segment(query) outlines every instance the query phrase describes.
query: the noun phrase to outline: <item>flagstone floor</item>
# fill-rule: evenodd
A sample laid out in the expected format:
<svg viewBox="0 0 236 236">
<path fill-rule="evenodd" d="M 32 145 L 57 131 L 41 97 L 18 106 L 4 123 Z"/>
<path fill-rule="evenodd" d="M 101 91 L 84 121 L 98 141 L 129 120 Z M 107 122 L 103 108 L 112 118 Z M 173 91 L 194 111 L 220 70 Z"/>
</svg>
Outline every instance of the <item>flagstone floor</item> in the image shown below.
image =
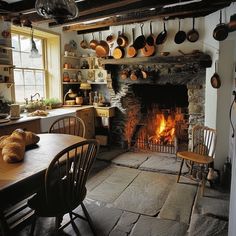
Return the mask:
<svg viewBox="0 0 236 236">
<path fill-rule="evenodd" d="M 96 161 L 92 172 L 87 184 L 87 195 L 85 204 L 95 226 L 96 230 L 98 236 L 173 236 L 197 236 L 217 235 L 222 236 L 227 235 L 229 207 L 229 194 L 208 187 L 206 188 L 204 197 L 201 198 L 198 184 L 186 177 L 181 176 L 180 183 L 176 183 L 176 174 L 179 168 L 180 162 L 173 155 L 156 153 L 140 152 L 124 152 L 114 149 L 109 151 L 101 152 Z M 61 233 L 54 233 L 54 218 L 41 218 L 36 225 L 35 235 L 76 235 L 71 225 L 67 226 Z M 87 223 L 82 220 L 75 220 L 81 235 L 89 236 L 93 235 Z M 28 235 L 30 226 L 28 225 L 14 235 L 19 236 Z M 68 216 L 64 216 L 64 222 L 68 221 Z M 79 208 L 75 211 L 82 212 Z"/>
</svg>

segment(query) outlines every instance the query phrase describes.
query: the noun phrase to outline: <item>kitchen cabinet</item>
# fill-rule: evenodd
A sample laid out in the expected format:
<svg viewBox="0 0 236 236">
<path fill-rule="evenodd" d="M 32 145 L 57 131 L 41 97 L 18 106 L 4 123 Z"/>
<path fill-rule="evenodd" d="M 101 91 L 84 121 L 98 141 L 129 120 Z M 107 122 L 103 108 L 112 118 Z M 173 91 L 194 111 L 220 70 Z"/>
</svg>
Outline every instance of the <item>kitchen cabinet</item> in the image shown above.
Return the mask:
<svg viewBox="0 0 236 236">
<path fill-rule="evenodd" d="M 40 118 L 22 118 L 20 119 L 15 121 L 11 121 L 7 123 L 1 124 L 0 127 L 0 136 L 8 134 L 10 134 L 16 129 L 20 128 L 26 131 L 31 131 L 35 133 L 40 133 Z"/>
<path fill-rule="evenodd" d="M 113 107 L 95 107 L 95 127 L 96 139 L 99 141 L 100 145 L 107 146 L 107 145 L 110 146 L 111 142 L 111 120 L 115 115 L 115 108 Z"/>
<path fill-rule="evenodd" d="M 77 116 L 83 120 L 85 124 L 86 131 L 85 136 L 85 138 L 90 139 L 95 137 L 95 128 L 94 119 L 95 121 L 94 112 L 94 108 L 92 107 L 88 107 L 90 108 L 85 108 L 77 110 L 76 112 L 76 116 Z"/>
</svg>

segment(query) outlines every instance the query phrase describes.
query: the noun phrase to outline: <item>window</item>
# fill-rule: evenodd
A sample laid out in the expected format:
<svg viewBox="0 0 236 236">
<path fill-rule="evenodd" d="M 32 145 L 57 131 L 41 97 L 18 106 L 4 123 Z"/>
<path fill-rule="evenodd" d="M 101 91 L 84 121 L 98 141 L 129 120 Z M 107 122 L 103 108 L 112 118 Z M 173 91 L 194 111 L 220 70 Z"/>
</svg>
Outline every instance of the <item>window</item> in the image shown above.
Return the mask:
<svg viewBox="0 0 236 236">
<path fill-rule="evenodd" d="M 43 39 L 34 36 L 34 40 L 37 48 L 41 57 L 37 58 L 30 58 L 31 48 L 31 35 L 24 34 L 18 33 L 12 33 L 12 46 L 14 47 L 13 52 L 13 63 L 15 67 L 14 70 L 15 92 L 15 100 L 18 102 L 24 102 L 25 98 L 29 98 L 36 93 L 39 93 L 41 98 L 46 96 L 46 72 L 44 60 L 44 46 L 43 48 L 44 43 Z"/>
</svg>

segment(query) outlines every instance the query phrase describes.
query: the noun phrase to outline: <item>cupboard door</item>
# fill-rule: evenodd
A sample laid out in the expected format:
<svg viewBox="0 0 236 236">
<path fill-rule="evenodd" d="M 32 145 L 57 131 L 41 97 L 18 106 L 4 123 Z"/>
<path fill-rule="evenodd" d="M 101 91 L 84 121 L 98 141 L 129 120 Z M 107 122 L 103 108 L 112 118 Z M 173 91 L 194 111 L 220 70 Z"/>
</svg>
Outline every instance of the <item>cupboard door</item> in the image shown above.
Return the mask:
<svg viewBox="0 0 236 236">
<path fill-rule="evenodd" d="M 86 109 L 78 110 L 76 113 L 76 115 L 84 121 L 86 130 L 85 134 L 85 138 L 90 139 L 95 137 L 95 133 L 94 116 L 94 108 L 84 108 Z"/>
</svg>

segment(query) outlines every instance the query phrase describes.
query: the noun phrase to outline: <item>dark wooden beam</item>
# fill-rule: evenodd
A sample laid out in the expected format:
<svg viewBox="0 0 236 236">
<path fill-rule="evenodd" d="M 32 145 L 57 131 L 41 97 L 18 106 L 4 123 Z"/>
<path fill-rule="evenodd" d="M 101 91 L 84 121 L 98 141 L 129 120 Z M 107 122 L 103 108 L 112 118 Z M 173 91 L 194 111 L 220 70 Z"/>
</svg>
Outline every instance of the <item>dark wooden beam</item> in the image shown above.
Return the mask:
<svg viewBox="0 0 236 236">
<path fill-rule="evenodd" d="M 213 7 L 208 8 L 210 7 L 201 4 L 201 8 L 197 5 L 195 3 L 193 8 L 191 4 L 188 5 L 183 7 L 182 5 L 181 11 L 176 11 L 174 7 L 168 8 L 164 8 L 153 10 L 147 9 L 149 10 L 143 10 L 135 11 L 131 12 L 129 11 L 125 11 L 125 14 L 117 16 L 114 16 L 110 18 L 100 21 L 100 22 L 84 24 L 86 23 L 79 23 L 69 26 L 67 26 L 63 27 L 63 31 L 78 31 L 82 30 L 84 31 L 90 29 L 96 29 L 96 27 L 100 27 L 120 25 L 125 24 L 136 23 L 149 20 L 152 19 L 162 18 L 169 19 L 177 18 L 200 17 L 205 16 L 209 14 L 227 6 L 229 4 L 225 5 L 216 5 Z"/>
</svg>

